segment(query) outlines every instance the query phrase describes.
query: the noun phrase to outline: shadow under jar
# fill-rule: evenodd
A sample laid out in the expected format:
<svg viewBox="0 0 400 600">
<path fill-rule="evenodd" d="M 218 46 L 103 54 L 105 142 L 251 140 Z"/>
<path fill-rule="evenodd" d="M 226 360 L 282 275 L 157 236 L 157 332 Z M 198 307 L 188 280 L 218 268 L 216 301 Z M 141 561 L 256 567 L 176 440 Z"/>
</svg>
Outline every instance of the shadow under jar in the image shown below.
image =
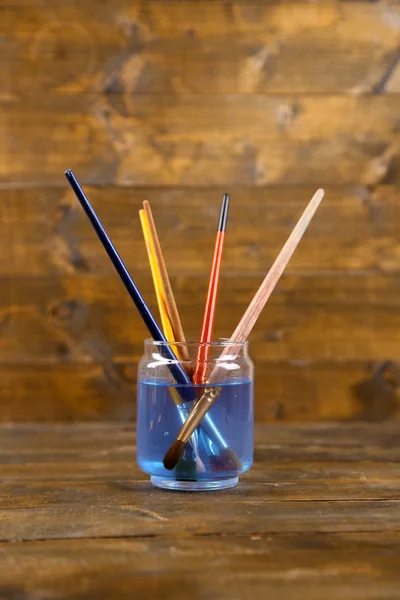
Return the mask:
<svg viewBox="0 0 400 600">
<path fill-rule="evenodd" d="M 205 373 L 206 377 L 204 385 L 183 383 L 176 379 L 176 366 L 180 365 L 191 378 L 199 346 L 199 342 L 186 342 L 191 361 L 170 360 L 167 346 L 178 356 L 180 343 L 157 342 L 151 339 L 145 341 L 144 354 L 138 365 L 137 434 L 137 461 L 140 468 L 151 476 L 151 482 L 158 487 L 180 490 L 216 490 L 236 486 L 239 476 L 250 469 L 253 459 L 254 399 L 253 373 L 254 367 L 248 353 L 248 342 L 234 343 L 224 340 L 206 343 L 208 354 Z M 162 459 L 175 439 L 193 406 L 206 389 L 216 388 L 217 398 L 187 443 L 181 459 L 172 471 L 165 469 Z"/>
</svg>

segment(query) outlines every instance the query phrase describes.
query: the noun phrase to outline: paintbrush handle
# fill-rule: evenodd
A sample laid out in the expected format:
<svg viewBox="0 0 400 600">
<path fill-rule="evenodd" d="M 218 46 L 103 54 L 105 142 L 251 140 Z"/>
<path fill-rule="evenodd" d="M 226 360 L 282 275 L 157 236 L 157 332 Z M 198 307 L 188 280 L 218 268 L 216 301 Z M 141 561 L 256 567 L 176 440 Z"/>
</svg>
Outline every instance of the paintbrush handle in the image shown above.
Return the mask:
<svg viewBox="0 0 400 600">
<path fill-rule="evenodd" d="M 172 328 L 174 341 L 184 343 L 177 348 L 177 353 L 180 359 L 188 363 L 189 370 L 191 371 L 190 363 L 191 359 L 187 346 L 185 344 L 186 341 L 178 310 L 172 288 L 158 235 L 150 204 L 146 199 L 143 203 L 144 211 L 146 215 L 152 239 L 155 256 L 158 266 L 162 289 L 165 301 L 165 305 L 170 323 Z"/>
<path fill-rule="evenodd" d="M 194 384 L 201 384 L 205 382 L 207 370 L 207 362 L 209 358 L 210 348 L 207 342 L 211 342 L 215 317 L 219 277 L 220 273 L 222 255 L 224 243 L 225 232 L 218 232 L 217 238 L 215 246 L 214 257 L 211 272 L 209 289 L 208 290 L 200 340 L 196 360 L 196 366 L 194 371 L 193 380 Z"/>
<path fill-rule="evenodd" d="M 96 214 L 84 192 L 72 171 L 68 170 L 65 175 L 76 196 L 92 225 L 113 265 L 121 279 L 143 320 L 151 336 L 155 341 L 166 342 L 160 350 L 165 358 L 174 361 L 167 365 L 174 378 L 178 383 L 188 386 L 176 389 L 185 403 L 197 398 L 190 379 L 180 364 L 171 348 L 169 346 L 167 340 L 136 285 Z"/>
<path fill-rule="evenodd" d="M 316 211 L 324 195 L 324 191 L 319 188 L 307 206 L 272 266 L 263 281 L 244 314 L 242 318 L 230 339 L 233 342 L 241 342 L 247 339 L 258 318 L 299 243 Z"/>
<path fill-rule="evenodd" d="M 196 360 L 196 365 L 192 381 L 196 384 L 202 384 L 206 381 L 207 367 L 210 352 L 210 348 L 207 342 L 212 342 L 213 331 L 215 318 L 218 289 L 224 244 L 225 235 L 230 199 L 228 194 L 224 194 L 221 206 L 220 215 L 216 238 L 207 294 L 204 311 L 200 340 Z"/>
</svg>

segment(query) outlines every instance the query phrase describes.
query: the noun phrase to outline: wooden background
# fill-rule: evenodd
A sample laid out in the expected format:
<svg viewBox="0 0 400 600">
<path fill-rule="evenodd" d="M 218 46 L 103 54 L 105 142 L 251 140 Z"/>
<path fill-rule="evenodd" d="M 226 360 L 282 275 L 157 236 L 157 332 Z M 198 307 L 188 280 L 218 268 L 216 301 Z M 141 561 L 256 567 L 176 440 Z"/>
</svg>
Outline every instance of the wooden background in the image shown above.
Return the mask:
<svg viewBox="0 0 400 600">
<path fill-rule="evenodd" d="M 223 192 L 232 194 L 216 334 L 229 335 L 309 198 L 320 185 L 326 189 L 326 198 L 252 335 L 252 353 L 257 369 L 256 415 L 259 420 L 390 419 L 400 416 L 400 309 L 400 4 L 388 2 L 307 2 L 156 0 L 2 0 L 0 7 L 0 287 L 0 419 L 4 421 L 113 419 L 133 420 L 135 372 L 145 330 L 63 177 L 64 169 L 74 168 L 136 280 L 155 309 L 155 303 L 137 212 L 144 198 L 152 203 L 187 334 L 198 335 L 220 200 Z"/>
</svg>

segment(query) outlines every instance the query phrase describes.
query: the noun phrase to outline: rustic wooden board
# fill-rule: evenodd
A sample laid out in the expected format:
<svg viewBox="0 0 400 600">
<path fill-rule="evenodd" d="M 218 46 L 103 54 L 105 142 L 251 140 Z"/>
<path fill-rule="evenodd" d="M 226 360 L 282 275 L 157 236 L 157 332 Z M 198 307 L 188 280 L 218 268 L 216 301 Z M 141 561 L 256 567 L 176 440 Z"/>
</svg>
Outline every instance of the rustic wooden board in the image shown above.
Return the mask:
<svg viewBox="0 0 400 600">
<path fill-rule="evenodd" d="M 12 456 L 33 454 L 52 455 L 66 454 L 78 458 L 83 451 L 92 450 L 92 458 L 101 458 L 101 451 L 107 446 L 106 455 L 121 449 L 133 452 L 136 438 L 136 426 L 132 424 L 119 424 L 108 420 L 104 423 L 90 422 L 86 423 L 78 421 L 72 424 L 66 423 L 40 424 L 27 422 L 22 424 L 0 424 L 1 435 L 0 440 L 0 454 Z M 295 453 L 299 448 L 311 454 L 321 448 L 338 451 L 350 452 L 353 448 L 360 448 L 363 452 L 372 451 L 372 458 L 376 458 L 376 449 L 381 450 L 385 453 L 398 448 L 398 423 L 389 421 L 380 424 L 327 422 L 317 423 L 307 421 L 303 423 L 272 424 L 256 423 L 257 451 L 266 447 L 277 448 L 291 448 Z"/>
<path fill-rule="evenodd" d="M 251 351 L 257 366 L 256 413 L 259 419 L 387 419 L 399 417 L 399 387 L 385 361 L 399 361 L 398 277 L 400 256 L 399 219 L 399 5 L 395 2 L 353 2 L 158 0 L 61 1 L 8 0 L 0 5 L 0 256 L 0 420 L 105 419 L 131 420 L 135 412 L 135 371 L 145 331 L 62 175 L 70 166 L 89 188 L 88 192 L 129 267 L 154 308 L 154 300 L 136 212 L 144 198 L 151 199 L 186 331 L 197 337 L 214 239 L 214 226 L 222 193 L 229 190 L 232 200 L 216 334 L 228 336 L 316 186 L 326 186 L 326 198 L 253 335 Z"/>
<path fill-rule="evenodd" d="M 398 422 L 387 422 L 379 425 L 323 423 L 311 425 L 307 423 L 278 425 L 256 424 L 255 464 L 234 493 L 247 495 L 250 485 L 255 498 L 267 493 L 269 499 L 301 500 L 309 485 L 315 494 L 321 493 L 325 499 L 342 500 L 345 494 L 356 493 L 348 499 L 372 499 L 376 498 L 397 500 L 400 468 L 399 461 Z M 135 429 L 132 425 L 76 423 L 72 425 L 10 425 L 1 427 L 1 467 L 4 490 L 9 490 L 10 498 L 6 494 L 2 500 L 3 507 L 13 508 L 12 497 L 21 508 L 55 506 L 85 496 L 90 499 L 100 492 L 110 505 L 125 504 L 130 493 L 141 494 L 152 489 L 152 498 L 168 498 L 169 494 L 150 488 L 146 477 L 135 463 Z M 31 499 L 22 496 L 27 489 L 31 489 Z"/>
<path fill-rule="evenodd" d="M 272 469 L 266 481 L 259 482 L 260 470 L 256 469 L 250 474 L 243 478 L 236 499 L 247 496 L 251 490 L 254 503 L 261 502 L 271 502 L 342 501 L 381 501 L 398 500 L 400 489 L 395 482 L 396 472 L 385 465 L 379 477 L 373 475 L 371 469 L 367 469 L 366 486 L 359 486 L 363 475 L 357 466 L 351 477 L 345 477 L 346 466 L 335 464 L 329 468 L 334 468 L 336 477 L 328 473 L 325 481 L 320 480 L 323 468 L 321 464 L 312 463 L 307 470 L 306 463 L 297 461 L 291 470 L 285 465 L 280 476 L 275 478 L 276 470 Z M 40 508 L 62 508 L 66 511 L 80 501 L 86 504 L 96 503 L 98 499 L 109 507 L 131 506 L 133 496 L 151 493 L 148 482 L 134 465 L 130 472 L 126 469 L 121 480 L 105 482 L 96 481 L 89 484 L 83 481 L 67 481 L 37 483 L 29 480 L 22 483 L 13 482 L 2 484 L 2 498 L 0 502 L 0 510 L 14 510 Z M 269 452 L 267 461 L 277 460 L 277 452 Z M 109 465 L 105 465 L 105 477 L 113 478 L 109 471 Z M 132 454 L 125 456 L 120 455 L 118 459 L 131 460 Z M 98 467 L 91 461 L 88 467 L 91 471 Z M 147 509 L 140 507 L 137 512 L 145 515 Z M 24 457 L 27 462 L 35 459 L 30 457 Z M 133 483 L 127 480 L 133 477 L 137 480 Z M 66 466 L 62 474 L 67 475 Z M 163 498 L 167 504 L 169 498 Z M 53 470 L 50 464 L 50 475 Z M 79 471 L 83 468 L 78 464 Z M 58 453 L 55 457 L 60 460 Z"/>
<path fill-rule="evenodd" d="M 132 381 L 130 373 L 135 374 L 136 363 L 126 366 L 110 362 L 101 364 L 63 363 L 43 365 L 37 364 L 2 365 L 0 369 L 2 380 L 0 392 L 0 421 L 6 422 L 25 421 L 36 421 L 41 422 L 106 420 L 127 421 L 136 419 L 136 375 Z"/>
<path fill-rule="evenodd" d="M 398 359 L 398 279 L 395 272 L 398 261 L 398 195 L 395 186 L 378 186 L 372 194 L 361 188 L 329 188 L 323 204 L 287 271 L 295 275 L 283 277 L 252 336 L 252 355 L 256 362 L 256 414 L 259 419 L 389 418 L 398 416 L 398 395 L 378 373 L 380 360 Z M 79 207 L 68 190 L 61 188 L 3 190 L 1 237 L 5 252 L 12 248 L 12 260 L 2 262 L 1 271 L 14 274 L 0 280 L 2 323 L 0 351 L 2 378 L 0 412 L 1 420 L 126 419 L 134 418 L 136 367 L 146 332 Z M 205 294 L 214 234 L 209 229 L 209 219 L 217 220 L 218 204 L 224 188 L 194 189 L 189 197 L 186 189 L 113 188 L 89 188 L 88 192 L 145 295 L 157 313 L 140 232 L 134 220 L 142 199 L 147 196 L 154 206 L 166 255 L 173 276 L 173 284 L 187 332 L 197 336 Z M 314 188 L 303 187 L 296 191 L 289 188 L 234 188 L 216 328 L 217 335 L 229 335 L 263 277 L 262 267 L 270 264 Z M 377 267 L 394 274 L 384 276 L 373 273 Z M 258 401 L 268 386 L 266 402 Z M 37 273 L 52 277 L 20 277 Z"/>
<path fill-rule="evenodd" d="M 88 187 L 86 191 L 124 260 L 133 273 L 150 273 L 137 214 L 144 199 L 149 199 L 152 204 L 168 268 L 171 274 L 197 274 L 203 276 L 205 285 L 210 266 L 220 203 L 224 191 L 230 191 L 231 205 L 223 262 L 223 273 L 243 271 L 247 274 L 266 270 L 275 258 L 302 211 L 316 190 L 316 186 L 247 188 L 229 186 L 225 188 L 148 188 Z M 9 259 L 0 264 L 0 275 L 46 275 L 80 273 L 113 273 L 112 266 L 67 183 L 61 180 L 62 187 L 18 188 L 0 190 L 0 252 Z M 395 186 L 382 185 L 370 192 L 361 186 L 347 187 L 327 186 L 323 202 L 288 267 L 287 272 L 376 269 L 387 272 L 397 271 L 400 258 L 400 236 L 398 226 L 400 215 L 399 193 Z"/>
<path fill-rule="evenodd" d="M 251 355 L 256 360 L 382 360 L 398 358 L 400 323 L 398 276 L 364 275 L 351 277 L 284 277 L 261 316 L 250 337 L 252 344 Z M 3 316 L 0 343 L 0 358 L 3 363 L 39 363 L 46 364 L 68 360 L 91 362 L 118 358 L 124 361 L 140 358 L 144 337 L 148 336 L 144 326 L 117 276 L 101 278 L 70 276 L 59 279 L 38 278 L 4 279 L 0 284 Z M 257 277 L 238 278 L 233 276 L 221 279 L 219 308 L 216 321 L 215 336 L 229 337 L 263 278 L 263 274 Z M 200 282 L 197 278 L 182 278 L 171 280 L 177 291 L 177 299 L 186 333 L 197 339 L 205 292 L 206 280 Z M 156 312 L 152 283 L 148 278 L 139 278 L 140 286 Z"/>
<path fill-rule="evenodd" d="M 49 91 L 71 93 L 83 91 L 157 93 L 293 93 L 349 92 L 358 93 L 391 90 L 391 73 L 398 49 L 397 33 L 399 9 L 396 3 L 276 2 L 214 2 L 207 0 L 192 2 L 152 0 L 140 1 L 115 0 L 98 4 L 92 0 L 77 4 L 71 0 L 40 5 L 24 0 L 14 0 L 4 3 L 0 10 L 0 32 L 2 40 L 0 93 L 7 98 L 16 94 Z"/>
<path fill-rule="evenodd" d="M 255 468 L 237 489 L 223 493 L 224 503 L 214 503 L 211 513 L 202 495 L 190 495 L 189 504 L 187 494 L 172 494 L 151 488 L 134 462 L 135 439 L 134 428 L 116 425 L 44 426 L 3 427 L 0 444 L 2 477 L 4 486 L 1 513 L 1 539 L 39 539 L 81 537 L 140 537 L 152 534 L 167 535 L 233 534 L 328 531 L 380 531 L 398 526 L 399 462 L 398 424 L 388 423 L 381 426 L 351 425 L 256 426 Z M 193 522 L 192 509 L 198 518 Z"/>
<path fill-rule="evenodd" d="M 172 536 L 177 535 L 191 535 L 256 534 L 304 532 L 370 532 L 395 531 L 400 527 L 400 500 L 390 501 L 308 501 L 301 505 L 297 502 L 285 501 L 246 500 L 242 497 L 236 501 L 214 502 L 212 512 L 204 499 L 191 503 L 197 522 L 193 524 L 193 514 L 185 511 L 188 501 L 177 495 L 168 500 L 160 495 L 149 498 L 149 486 L 143 485 L 138 494 L 132 494 L 130 505 L 107 506 L 98 502 L 93 506 L 87 506 L 78 502 L 70 511 L 64 506 L 44 508 L 7 510 L 1 512 L 2 528 L 1 541 L 15 541 L 85 537 L 144 537 L 154 535 Z"/>
<path fill-rule="evenodd" d="M 110 598 L 131 599 L 134 592 L 146 600 L 161 598 L 187 599 L 187 586 L 193 598 L 204 598 L 208 595 L 222 599 L 263 598 L 267 595 L 277 600 L 292 598 L 320 600 L 321 596 L 329 600 L 355 600 L 395 598 L 398 590 L 399 533 L 371 533 L 307 534 L 223 536 L 212 536 L 189 538 L 163 538 L 72 540 L 1 544 L 2 563 L 0 569 L 2 599 L 10 599 L 20 595 L 27 599 L 36 598 L 38 589 L 48 597 L 89 599 Z"/>
<path fill-rule="evenodd" d="M 170 94 L 104 95 L 84 93 L 65 96 L 40 94 L 26 99 L 11 98 L 1 99 L 0 123 L 3 133 L 0 149 L 0 182 L 32 184 L 61 184 L 65 168 L 75 169 L 82 182 L 127 185 L 226 185 L 243 184 L 260 185 L 276 183 L 326 185 L 336 183 L 377 183 L 386 177 L 388 182 L 397 182 L 399 169 L 398 140 L 399 98 L 395 95 L 345 96 L 341 95 L 323 96 L 204 95 L 194 94 L 174 95 Z"/>
<path fill-rule="evenodd" d="M 336 361 L 320 362 L 310 361 L 275 362 L 260 359 L 256 361 L 255 404 L 256 419 L 260 421 L 299 421 L 306 420 L 321 421 L 334 419 L 379 421 L 400 418 L 399 390 L 390 380 L 390 367 L 384 368 L 385 363 L 342 362 Z M 136 362 L 114 362 L 110 360 L 99 364 L 64 363 L 4 365 L 0 366 L 0 421 L 40 421 L 44 422 L 104 419 L 126 421 L 136 419 Z"/>
<path fill-rule="evenodd" d="M 169 493 L 151 488 L 134 464 L 135 428 L 109 424 L 1 426 L 0 431 L 0 457 L 3 482 L 0 509 L 0 598 L 10 600 L 20 597 L 35 600 L 39 597 L 88 599 L 107 598 L 129 598 L 139 593 L 141 598 L 187 598 L 187 588 L 195 600 L 211 595 L 222 600 L 247 597 L 284 599 L 291 598 L 376 600 L 397 597 L 399 582 L 398 562 L 400 553 L 399 522 L 399 425 L 393 422 L 379 425 L 310 424 L 256 427 L 256 458 L 255 467 L 236 488 L 216 495 Z"/>
</svg>

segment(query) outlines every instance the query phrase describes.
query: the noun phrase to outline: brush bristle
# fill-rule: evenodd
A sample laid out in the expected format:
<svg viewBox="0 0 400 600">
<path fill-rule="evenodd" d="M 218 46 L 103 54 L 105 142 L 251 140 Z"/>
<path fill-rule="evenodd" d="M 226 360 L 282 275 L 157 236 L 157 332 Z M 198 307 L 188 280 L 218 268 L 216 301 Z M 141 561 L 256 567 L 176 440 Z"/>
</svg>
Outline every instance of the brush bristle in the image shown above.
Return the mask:
<svg viewBox="0 0 400 600">
<path fill-rule="evenodd" d="M 180 459 L 183 453 L 185 445 L 183 441 L 179 440 L 175 440 L 171 446 L 166 453 L 163 460 L 164 467 L 168 470 L 172 470 L 176 465 Z"/>
<path fill-rule="evenodd" d="M 221 450 L 220 455 L 221 462 L 224 467 L 224 470 L 231 471 L 235 473 L 239 473 L 242 469 L 242 465 L 240 460 L 238 456 L 234 450 L 230 448 L 226 448 Z"/>
</svg>

